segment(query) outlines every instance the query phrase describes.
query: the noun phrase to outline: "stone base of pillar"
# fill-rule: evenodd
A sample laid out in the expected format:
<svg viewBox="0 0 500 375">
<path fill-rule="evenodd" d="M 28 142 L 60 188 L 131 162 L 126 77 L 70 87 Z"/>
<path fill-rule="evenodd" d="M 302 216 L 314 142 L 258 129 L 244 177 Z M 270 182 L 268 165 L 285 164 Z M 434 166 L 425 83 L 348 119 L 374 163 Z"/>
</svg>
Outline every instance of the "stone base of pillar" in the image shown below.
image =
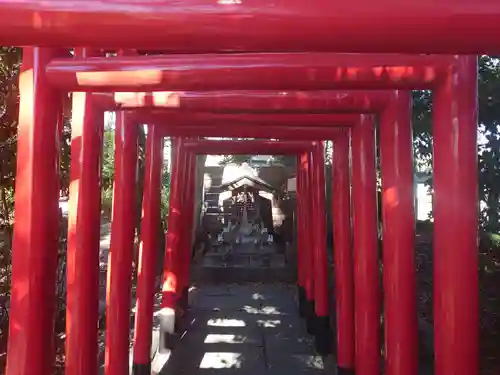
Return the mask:
<svg viewBox="0 0 500 375">
<path fill-rule="evenodd" d="M 324 356 L 331 354 L 333 347 L 332 348 L 333 338 L 332 331 L 330 325 L 330 320 L 329 316 L 319 316 L 315 315 L 315 348 L 317 353 Z"/>
<path fill-rule="evenodd" d="M 305 290 L 303 286 L 297 285 L 298 308 L 300 316 L 303 318 L 306 316 L 306 309 L 307 311 L 306 303 L 307 303 Z"/>
<path fill-rule="evenodd" d="M 181 310 L 182 310 L 184 316 L 185 314 L 189 308 L 189 286 L 183 289 L 180 295 L 180 297 L 178 301 L 178 305 Z"/>
<path fill-rule="evenodd" d="M 310 335 L 314 335 L 316 331 L 316 322 L 315 309 L 315 305 L 314 300 L 307 300 L 305 304 L 306 308 L 305 314 L 306 324 L 307 333 Z"/>
<path fill-rule="evenodd" d="M 159 314 L 160 325 L 159 334 L 159 345 L 158 352 L 161 354 L 170 351 L 174 348 L 177 341 L 176 329 L 178 324 L 177 319 L 177 315 L 174 308 L 163 308 Z"/>
<path fill-rule="evenodd" d="M 340 366 L 337 366 L 337 375 L 355 375 L 355 371 L 354 368 L 348 368 Z"/>
<path fill-rule="evenodd" d="M 140 364 L 134 363 L 132 369 L 132 375 L 151 375 L 151 363 L 144 364 Z"/>
</svg>

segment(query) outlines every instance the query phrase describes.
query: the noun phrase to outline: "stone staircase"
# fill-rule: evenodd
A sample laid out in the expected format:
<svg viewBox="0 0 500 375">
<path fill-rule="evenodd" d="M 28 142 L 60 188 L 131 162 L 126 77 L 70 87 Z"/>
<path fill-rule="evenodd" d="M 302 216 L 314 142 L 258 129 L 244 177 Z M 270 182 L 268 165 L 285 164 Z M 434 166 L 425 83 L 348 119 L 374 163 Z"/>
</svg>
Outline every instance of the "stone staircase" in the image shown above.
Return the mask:
<svg viewBox="0 0 500 375">
<path fill-rule="evenodd" d="M 213 246 L 206 251 L 203 257 L 192 268 L 192 278 L 194 282 L 244 282 L 277 281 L 292 282 L 296 277 L 295 267 L 287 262 L 286 251 L 275 244 L 260 245 L 262 235 L 259 233 L 243 236 L 237 244 L 229 239 L 232 233 L 226 233 L 228 240 L 223 244 L 216 244 L 217 234 L 221 232 L 223 227 L 227 226 L 229 219 L 232 215 L 242 216 L 243 206 L 230 212 L 222 212 L 219 202 L 222 180 L 222 169 L 214 168 L 206 168 L 206 172 L 209 176 L 206 181 L 210 180 L 206 187 L 204 194 L 204 207 L 201 222 L 205 231 L 211 231 Z M 247 212 L 250 219 L 256 212 L 256 205 L 248 202 Z M 232 247 L 227 242 L 232 242 Z"/>
</svg>

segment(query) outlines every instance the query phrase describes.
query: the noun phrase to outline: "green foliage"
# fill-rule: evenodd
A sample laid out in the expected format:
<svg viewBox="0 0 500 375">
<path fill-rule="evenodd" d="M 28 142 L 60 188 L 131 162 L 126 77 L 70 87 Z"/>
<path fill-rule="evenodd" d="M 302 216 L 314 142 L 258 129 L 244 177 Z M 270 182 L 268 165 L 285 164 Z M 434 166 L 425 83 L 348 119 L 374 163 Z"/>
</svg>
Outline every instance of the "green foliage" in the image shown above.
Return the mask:
<svg viewBox="0 0 500 375">
<path fill-rule="evenodd" d="M 500 113 L 500 66 L 498 60 L 487 56 L 482 56 L 479 61 L 478 95 L 479 123 L 478 173 L 479 189 L 479 198 L 482 203 L 480 222 L 483 229 L 490 232 L 500 232 Z M 413 95 L 414 101 L 414 146 L 416 166 L 417 171 L 432 171 L 432 95 L 430 91 L 415 91 Z M 428 182 L 432 184 L 432 179 Z"/>
<path fill-rule="evenodd" d="M 479 170 L 479 195 L 482 202 L 481 223 L 485 230 L 492 232 L 500 232 L 499 214 L 500 210 L 500 69 L 497 59 L 482 55 L 479 66 L 479 117 L 481 137 L 482 141 L 479 146 L 478 166 Z M 13 214 L 13 191 L 15 182 L 17 141 L 17 120 L 19 108 L 18 88 L 17 84 L 22 52 L 21 48 L 9 47 L 0 47 L 0 225 L 10 225 Z M 417 171 L 428 171 L 432 169 L 432 133 L 431 129 L 432 95 L 431 91 L 414 91 L 414 145 Z M 114 135 L 112 129 L 107 129 L 104 135 L 102 182 L 103 202 L 105 206 L 111 207 L 113 181 L 114 177 Z M 70 138 L 71 131 L 69 121 L 65 120 L 61 146 L 61 189 L 63 194 L 67 194 L 69 184 Z M 165 182 L 162 192 L 162 213 L 166 216 L 169 187 L 168 182 L 168 174 L 165 170 Z M 242 163 L 250 160 L 250 155 L 227 156 L 222 163 Z M 273 163 L 279 163 L 292 167 L 295 161 L 293 156 L 280 156 L 273 158 Z M 143 146 L 140 150 L 139 160 L 143 160 Z M 331 163 L 327 152 L 327 164 Z"/>
<path fill-rule="evenodd" d="M 495 247 L 500 248 L 500 235 L 491 233 L 486 233 L 487 236 L 491 242 Z"/>
<path fill-rule="evenodd" d="M 105 130 L 103 138 L 103 144 L 102 167 L 102 189 L 112 189 L 114 178 L 114 144 L 115 146 L 114 137 L 114 130 L 110 129 L 109 130 Z"/>
<path fill-rule="evenodd" d="M 232 163 L 240 165 L 244 163 L 249 163 L 254 155 L 227 155 L 221 160 L 220 165 L 224 166 Z M 296 163 L 296 157 L 293 155 L 274 155 L 269 161 L 269 165 L 275 164 L 279 164 L 283 165 L 287 167 L 295 167 Z"/>
<path fill-rule="evenodd" d="M 107 217 L 111 214 L 112 204 L 112 198 L 114 175 L 114 136 L 115 133 L 113 129 L 105 129 L 103 136 L 103 144 L 101 184 L 102 210 Z"/>
<path fill-rule="evenodd" d="M 170 173 L 166 165 L 164 165 L 162 177 L 161 201 L 161 217 L 163 218 L 167 218 L 168 214 L 169 201 L 170 187 Z"/>
<path fill-rule="evenodd" d="M 19 106 L 18 83 L 18 78 L 21 59 L 21 49 L 13 47 L 0 47 L 0 208 L 0 225 L 10 227 L 13 214 L 13 193 L 15 181 L 17 144 L 17 130 Z"/>
<path fill-rule="evenodd" d="M 415 162 L 415 168 L 417 172 L 430 170 L 432 167 L 432 134 L 431 130 L 432 118 L 432 92 L 427 90 L 425 91 L 413 91 L 413 127 Z"/>
<path fill-rule="evenodd" d="M 482 203 L 480 222 L 483 229 L 487 231 L 496 233 L 500 232 L 500 64 L 498 59 L 482 55 L 479 61 L 479 76 L 478 83 L 479 99 L 478 103 L 479 113 L 479 130 L 480 138 L 478 158 L 478 164 L 479 198 Z M 413 91 L 414 106 L 413 113 L 415 166 L 416 172 L 432 172 L 432 92 L 428 90 Z M 250 160 L 250 155 L 226 156 L 221 164 L 240 163 Z M 284 156 L 275 158 L 287 165 L 294 165 L 293 157 Z M 325 161 L 327 165 L 331 163 L 329 150 L 330 144 L 327 143 L 327 152 Z M 432 186 L 432 178 L 428 181 Z M 326 194 L 329 194 L 329 187 Z"/>
<path fill-rule="evenodd" d="M 479 92 L 479 121 L 484 140 L 479 146 L 478 169 L 479 167 L 479 198 L 485 204 L 481 211 L 481 221 L 485 231 L 499 233 L 500 231 L 500 118 L 500 66 L 498 60 L 493 59 L 486 57 L 482 57 L 480 61 Z"/>
<path fill-rule="evenodd" d="M 114 129 L 110 128 L 104 130 L 103 144 L 101 189 L 102 193 L 102 207 L 105 215 L 110 215 L 112 207 L 113 188 L 115 168 L 114 170 L 115 144 L 115 133 Z M 167 166 L 164 164 L 162 180 L 161 201 L 161 217 L 166 218 L 168 214 L 168 201 L 170 189 L 170 175 Z M 142 134 L 142 140 L 139 141 L 138 159 L 139 167 L 139 177 L 142 181 L 144 175 L 143 168 L 144 170 L 145 148 L 145 138 Z M 139 211 L 142 199 L 142 184 L 138 184 L 138 198 L 137 202 Z"/>
<path fill-rule="evenodd" d="M 235 164 L 241 164 L 250 162 L 251 158 L 255 155 L 227 155 L 221 160 L 220 165 L 226 165 L 234 163 Z"/>
</svg>

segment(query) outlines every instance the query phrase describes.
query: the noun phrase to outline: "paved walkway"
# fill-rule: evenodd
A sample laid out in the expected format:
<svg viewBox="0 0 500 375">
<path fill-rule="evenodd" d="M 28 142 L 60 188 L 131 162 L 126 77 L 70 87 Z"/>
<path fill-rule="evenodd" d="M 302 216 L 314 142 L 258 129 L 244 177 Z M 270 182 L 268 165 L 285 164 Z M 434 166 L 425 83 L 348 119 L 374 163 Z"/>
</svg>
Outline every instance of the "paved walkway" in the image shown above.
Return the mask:
<svg viewBox="0 0 500 375">
<path fill-rule="evenodd" d="M 323 359 L 314 353 L 311 337 L 306 334 L 304 326 L 298 314 L 294 298 L 295 292 L 291 286 L 280 284 L 247 284 L 243 285 L 227 284 L 225 285 L 206 285 L 199 288 L 193 306 L 190 326 L 160 374 L 165 375 L 251 375 L 264 374 L 268 375 L 323 374 Z"/>
</svg>

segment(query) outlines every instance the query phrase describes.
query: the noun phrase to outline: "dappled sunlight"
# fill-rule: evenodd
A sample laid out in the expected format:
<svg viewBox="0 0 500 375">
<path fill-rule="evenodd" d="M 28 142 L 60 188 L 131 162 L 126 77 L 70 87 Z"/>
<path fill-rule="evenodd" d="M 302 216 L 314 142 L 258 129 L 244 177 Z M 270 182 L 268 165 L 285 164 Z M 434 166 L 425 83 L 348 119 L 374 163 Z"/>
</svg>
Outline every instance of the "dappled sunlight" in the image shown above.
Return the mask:
<svg viewBox="0 0 500 375">
<path fill-rule="evenodd" d="M 102 236 L 100 240 L 100 246 L 102 247 L 106 245 L 110 246 L 109 245 L 109 243 L 111 238 L 111 234 L 106 234 Z"/>
<path fill-rule="evenodd" d="M 242 308 L 242 312 L 243 311 L 250 314 L 273 315 L 282 315 L 283 313 L 279 311 L 276 307 L 270 306 L 266 306 L 259 308 L 257 308 L 250 306 L 247 305 Z"/>
<path fill-rule="evenodd" d="M 153 102 L 154 106 L 168 107 L 175 108 L 180 107 L 180 103 L 181 101 L 180 97 L 180 93 L 176 92 L 153 92 L 152 94 L 153 98 Z"/>
<path fill-rule="evenodd" d="M 367 70 L 367 67 L 339 67 L 335 69 L 335 79 L 341 81 L 354 81 L 366 79 L 365 77 L 371 77 L 378 80 L 385 78 L 392 82 L 409 81 L 413 81 L 420 80 L 424 82 L 433 82 L 436 78 L 438 73 L 434 66 L 426 66 L 417 68 L 410 66 L 374 66 Z"/>
<path fill-rule="evenodd" d="M 77 83 L 82 86 L 88 86 L 97 87 L 103 86 L 122 87 L 155 85 L 162 81 L 163 73 L 159 70 L 146 70 L 128 71 L 113 71 L 91 72 L 77 72 L 76 77 Z"/>
<path fill-rule="evenodd" d="M 240 344 L 244 343 L 248 341 L 248 337 L 243 335 L 227 334 L 207 334 L 207 335 L 204 341 L 205 344 L 222 344 L 220 343 L 229 344 Z"/>
<path fill-rule="evenodd" d="M 171 272 L 165 272 L 164 275 L 163 279 L 164 281 L 162 285 L 162 292 L 166 293 L 167 292 L 175 292 L 177 289 L 177 278 L 175 274 Z"/>
<path fill-rule="evenodd" d="M 243 355 L 241 353 L 223 352 L 209 352 L 204 354 L 204 355 L 198 368 L 205 369 L 212 369 L 235 368 L 241 368 L 242 363 L 244 359 Z"/>
<path fill-rule="evenodd" d="M 390 187 L 386 189 L 384 189 L 383 194 L 384 203 L 388 205 L 389 208 L 394 208 L 398 205 L 399 201 L 399 197 L 397 188 L 395 187 Z"/>
<path fill-rule="evenodd" d="M 323 370 L 324 368 L 323 357 L 316 355 L 296 354 L 291 356 L 293 360 L 300 363 L 303 367 L 314 369 Z"/>
<path fill-rule="evenodd" d="M 209 319 L 207 322 L 207 326 L 216 327 L 246 327 L 246 322 L 242 320 L 236 319 L 215 318 L 213 319 Z"/>
<path fill-rule="evenodd" d="M 257 319 L 257 324 L 259 327 L 266 328 L 276 328 L 278 327 L 282 324 L 281 320 L 271 320 L 259 319 L 258 321 Z"/>
<path fill-rule="evenodd" d="M 265 298 L 262 294 L 258 293 L 253 293 L 252 296 L 252 300 L 264 300 Z"/>
<path fill-rule="evenodd" d="M 122 108 L 126 108 L 147 107 L 151 106 L 156 107 L 175 108 L 179 108 L 181 104 L 181 96 L 184 92 L 164 91 L 154 91 L 152 92 L 117 92 L 113 93 L 114 103 Z"/>
<path fill-rule="evenodd" d="M 295 289 L 289 288 L 284 289 L 266 286 L 255 285 L 243 286 L 212 285 L 199 287 L 199 293 L 191 310 L 191 322 L 187 324 L 185 333 L 179 342 L 179 347 L 172 352 L 172 356 L 162 373 L 196 374 L 225 372 L 235 374 L 287 373 L 291 375 L 306 373 L 313 375 L 323 373 L 324 369 L 322 358 L 315 355 L 312 338 L 308 336 L 298 314 L 294 313 L 296 306 L 294 299 Z"/>
<path fill-rule="evenodd" d="M 120 105 L 124 107 L 127 107 L 133 105 L 139 105 L 140 103 L 145 104 L 145 100 L 147 93 L 143 92 L 144 93 L 136 92 L 118 92 L 114 93 L 114 99 L 115 103 Z"/>
</svg>

